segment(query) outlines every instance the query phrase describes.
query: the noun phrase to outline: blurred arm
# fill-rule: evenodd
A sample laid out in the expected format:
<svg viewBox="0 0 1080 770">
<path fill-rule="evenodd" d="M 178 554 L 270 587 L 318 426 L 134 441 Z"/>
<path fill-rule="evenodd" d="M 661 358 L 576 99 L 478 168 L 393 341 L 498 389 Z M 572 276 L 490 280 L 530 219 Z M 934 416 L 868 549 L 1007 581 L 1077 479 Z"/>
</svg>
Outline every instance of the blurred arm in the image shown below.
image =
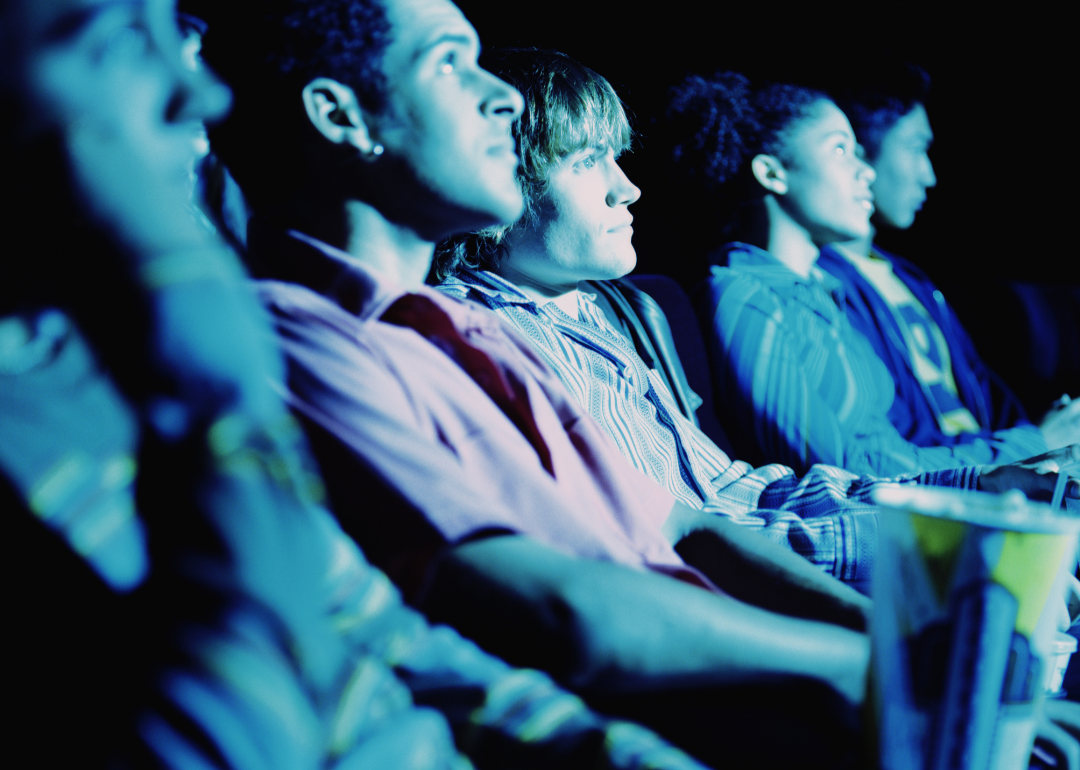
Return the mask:
<svg viewBox="0 0 1080 770">
<path fill-rule="evenodd" d="M 778 615 L 664 576 L 609 563 L 574 559 L 519 536 L 501 536 L 459 545 L 442 561 L 423 609 L 440 620 L 445 620 L 513 662 L 557 670 L 572 685 L 600 692 L 646 691 L 681 685 L 701 686 L 773 681 L 788 676 L 806 676 L 827 682 L 853 702 L 862 701 L 869 644 L 866 636 L 832 625 Z"/>
<path fill-rule="evenodd" d="M 835 623 L 860 632 L 867 629 L 871 603 L 867 597 L 824 572 L 804 558 L 747 527 L 722 517 L 677 503 L 664 526 L 664 532 L 686 562 L 700 570 L 718 586 L 739 600 L 785 615 Z"/>
</svg>

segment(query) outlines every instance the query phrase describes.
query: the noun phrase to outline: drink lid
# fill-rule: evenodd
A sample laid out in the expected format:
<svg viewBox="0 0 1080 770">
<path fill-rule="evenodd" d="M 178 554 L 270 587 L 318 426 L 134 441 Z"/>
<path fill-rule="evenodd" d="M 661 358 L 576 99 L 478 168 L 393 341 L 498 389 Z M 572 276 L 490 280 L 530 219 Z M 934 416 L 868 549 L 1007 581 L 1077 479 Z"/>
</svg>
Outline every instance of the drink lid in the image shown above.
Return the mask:
<svg viewBox="0 0 1080 770">
<path fill-rule="evenodd" d="M 1069 533 L 1080 532 L 1080 516 L 1060 509 L 1056 510 L 1046 504 L 1028 500 L 1020 490 L 1011 490 L 1001 494 L 991 494 L 983 492 L 898 484 L 885 486 L 873 490 L 872 497 L 876 503 L 886 508 L 955 520 L 986 527 L 1024 532 L 1049 533 Z"/>
</svg>

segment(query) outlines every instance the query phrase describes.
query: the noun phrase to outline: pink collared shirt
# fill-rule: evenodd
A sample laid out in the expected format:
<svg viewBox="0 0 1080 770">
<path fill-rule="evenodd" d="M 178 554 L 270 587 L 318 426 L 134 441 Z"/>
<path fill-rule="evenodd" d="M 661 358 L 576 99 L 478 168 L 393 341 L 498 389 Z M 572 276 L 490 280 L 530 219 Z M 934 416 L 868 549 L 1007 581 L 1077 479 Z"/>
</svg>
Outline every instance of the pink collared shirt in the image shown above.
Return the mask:
<svg viewBox="0 0 1080 770">
<path fill-rule="evenodd" d="M 380 321 L 383 312 L 406 292 L 341 251 L 296 232 L 274 234 L 253 229 L 251 248 L 264 274 L 274 278 L 258 282 L 259 295 L 272 314 L 288 364 L 287 400 L 296 412 L 341 443 L 359 468 L 376 471 L 451 544 L 485 529 L 508 529 L 579 557 L 612 561 L 634 566 L 686 567 L 659 530 L 674 505 L 673 496 L 630 464 L 523 339 L 490 311 L 422 287 L 415 289 L 443 309 L 467 341 L 515 373 L 525 386 L 536 423 L 551 453 L 554 475 L 545 471 L 532 444 L 454 360 L 414 330 Z M 329 477 L 350 471 L 338 464 L 322 470 Z M 393 521 L 379 523 L 382 530 L 393 529 Z"/>
</svg>

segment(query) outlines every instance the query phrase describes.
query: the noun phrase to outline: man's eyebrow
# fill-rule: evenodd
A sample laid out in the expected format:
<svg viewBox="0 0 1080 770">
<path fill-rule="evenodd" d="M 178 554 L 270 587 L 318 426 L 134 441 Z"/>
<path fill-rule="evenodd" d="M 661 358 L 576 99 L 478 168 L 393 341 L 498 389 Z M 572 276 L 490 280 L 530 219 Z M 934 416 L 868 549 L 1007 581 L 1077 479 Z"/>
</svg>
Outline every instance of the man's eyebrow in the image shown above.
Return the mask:
<svg viewBox="0 0 1080 770">
<path fill-rule="evenodd" d="M 421 46 L 414 57 L 414 60 L 421 58 L 432 49 L 440 45 L 448 42 L 461 44 L 467 46 L 479 46 L 478 37 L 474 34 L 470 34 L 462 31 L 460 32 L 446 32 L 441 34 L 426 44 Z"/>
<path fill-rule="evenodd" d="M 145 0 L 103 0 L 105 1 L 73 9 L 63 14 L 45 29 L 43 40 L 47 43 L 54 43 L 69 39 L 74 36 L 94 20 L 100 14 L 113 8 L 127 6 L 135 8 L 142 8 L 145 4 Z"/>
</svg>

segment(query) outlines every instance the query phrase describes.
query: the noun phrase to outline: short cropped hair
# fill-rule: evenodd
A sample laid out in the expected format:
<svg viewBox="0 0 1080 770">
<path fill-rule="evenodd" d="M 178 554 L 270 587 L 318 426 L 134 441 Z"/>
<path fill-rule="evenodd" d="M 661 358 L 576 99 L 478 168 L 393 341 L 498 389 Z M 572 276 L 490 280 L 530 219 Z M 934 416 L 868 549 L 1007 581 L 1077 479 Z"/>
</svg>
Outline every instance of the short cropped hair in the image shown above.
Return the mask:
<svg viewBox="0 0 1080 770">
<path fill-rule="evenodd" d="M 872 164 L 879 155 L 883 138 L 899 119 L 910 112 L 918 104 L 926 104 L 930 89 L 930 78 L 927 72 L 916 64 L 908 62 L 892 62 L 862 74 L 864 84 L 850 86 L 837 92 L 835 102 L 848 116 L 857 139 L 864 149 L 868 159 Z"/>
<path fill-rule="evenodd" d="M 525 204 L 523 216 L 515 224 L 492 227 L 478 232 L 452 238 L 440 245 L 436 255 L 435 276 L 444 279 L 463 267 L 494 268 L 505 255 L 504 238 L 515 226 L 536 224 L 539 204 L 545 194 L 552 170 L 568 155 L 588 147 L 609 147 L 618 155 L 630 148 L 633 135 L 624 106 L 608 80 L 559 51 L 535 49 L 496 49 L 481 56 L 481 65 L 518 89 L 524 97 L 524 111 L 514 130 L 520 161 L 517 174 Z"/>
<path fill-rule="evenodd" d="M 665 124 L 661 131 L 665 135 L 676 184 L 689 207 L 701 210 L 688 220 L 705 223 L 712 231 L 705 236 L 716 247 L 744 225 L 747 206 L 761 200 L 766 192 L 753 176 L 749 162 L 758 154 L 775 155 L 784 163 L 790 162 L 786 148 L 787 134 L 794 124 L 808 116 L 819 101 L 830 99 L 824 93 L 796 85 L 772 83 L 756 84 L 740 73 L 720 72 L 708 77 L 690 75 L 670 92 Z"/>
<path fill-rule="evenodd" d="M 305 85 L 318 76 L 334 79 L 353 89 L 363 107 L 377 113 L 385 108 L 389 87 L 381 63 L 392 38 L 390 24 L 381 0 L 184 0 L 183 10 L 206 21 L 208 26 L 201 55 L 235 92 L 232 115 L 210 135 L 214 148 L 257 209 L 260 201 L 291 190 L 303 171 L 303 148 L 315 133 L 305 113 L 301 94 Z"/>
</svg>

